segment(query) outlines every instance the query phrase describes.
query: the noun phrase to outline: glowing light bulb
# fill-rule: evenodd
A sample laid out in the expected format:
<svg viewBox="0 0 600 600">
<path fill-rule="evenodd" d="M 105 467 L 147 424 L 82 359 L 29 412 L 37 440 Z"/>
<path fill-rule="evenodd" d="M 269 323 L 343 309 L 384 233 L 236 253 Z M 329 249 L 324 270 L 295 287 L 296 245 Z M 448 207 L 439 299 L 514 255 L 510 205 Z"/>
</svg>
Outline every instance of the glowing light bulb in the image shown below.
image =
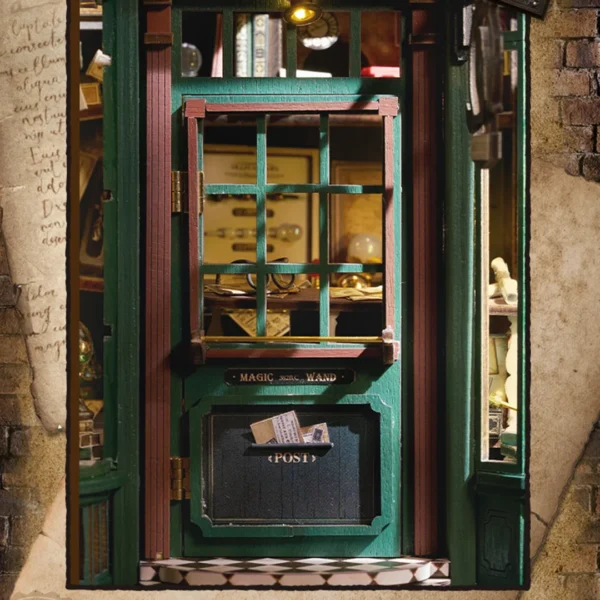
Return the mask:
<svg viewBox="0 0 600 600">
<path fill-rule="evenodd" d="M 318 20 L 322 16 L 323 12 L 321 8 L 315 2 L 301 0 L 300 1 L 292 2 L 292 6 L 284 12 L 284 20 L 291 24 L 299 26 L 306 26 Z"/>
<path fill-rule="evenodd" d="M 308 11 L 304 8 L 298 8 L 293 14 L 293 18 L 300 22 L 304 21 L 307 17 L 308 15 Z"/>
</svg>

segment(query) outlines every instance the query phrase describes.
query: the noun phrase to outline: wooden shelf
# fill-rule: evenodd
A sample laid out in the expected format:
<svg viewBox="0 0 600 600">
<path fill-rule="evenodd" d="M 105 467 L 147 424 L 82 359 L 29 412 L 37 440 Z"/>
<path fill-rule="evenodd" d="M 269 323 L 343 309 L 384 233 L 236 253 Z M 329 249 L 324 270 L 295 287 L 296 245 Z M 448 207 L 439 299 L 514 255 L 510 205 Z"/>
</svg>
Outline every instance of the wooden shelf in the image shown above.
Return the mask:
<svg viewBox="0 0 600 600">
<path fill-rule="evenodd" d="M 488 300 L 488 311 L 490 316 L 518 316 L 518 306 L 508 305 L 501 296 L 497 298 L 492 298 Z"/>
<path fill-rule="evenodd" d="M 84 110 L 81 110 L 79 114 L 80 116 L 80 121 L 86 121 L 98 119 L 103 119 L 103 105 L 94 105 L 96 106 L 91 106 Z"/>
</svg>

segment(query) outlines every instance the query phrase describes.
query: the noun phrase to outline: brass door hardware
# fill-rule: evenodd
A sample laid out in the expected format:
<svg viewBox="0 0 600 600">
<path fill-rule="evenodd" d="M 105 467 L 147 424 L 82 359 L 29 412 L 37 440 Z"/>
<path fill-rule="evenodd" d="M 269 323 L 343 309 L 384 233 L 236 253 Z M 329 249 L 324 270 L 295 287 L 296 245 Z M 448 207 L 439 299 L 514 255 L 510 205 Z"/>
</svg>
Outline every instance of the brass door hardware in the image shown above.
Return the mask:
<svg viewBox="0 0 600 600">
<path fill-rule="evenodd" d="M 187 171 L 171 171 L 171 203 L 172 213 L 180 213 L 188 211 L 188 200 Z M 198 200 L 199 214 L 203 215 L 206 196 L 205 190 L 204 175 L 204 171 L 198 171 L 198 192 L 199 196 Z"/>
<path fill-rule="evenodd" d="M 171 488 L 170 496 L 171 500 L 177 500 L 190 499 L 190 459 L 181 457 L 170 457 L 170 470 Z"/>
</svg>

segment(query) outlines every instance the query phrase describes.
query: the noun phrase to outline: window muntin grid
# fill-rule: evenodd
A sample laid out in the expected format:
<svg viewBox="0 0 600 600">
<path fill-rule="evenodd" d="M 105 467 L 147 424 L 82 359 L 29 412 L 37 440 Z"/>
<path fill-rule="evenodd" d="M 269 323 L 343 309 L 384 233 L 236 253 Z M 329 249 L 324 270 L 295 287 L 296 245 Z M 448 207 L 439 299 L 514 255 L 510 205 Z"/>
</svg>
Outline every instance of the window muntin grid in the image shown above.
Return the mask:
<svg viewBox="0 0 600 600">
<path fill-rule="evenodd" d="M 194 170 L 189 171 L 190 211 L 190 319 L 193 334 L 200 332 L 204 310 L 204 276 L 209 275 L 238 274 L 252 274 L 256 284 L 256 296 L 251 303 L 256 310 L 255 338 L 236 338 L 220 339 L 204 335 L 204 340 L 211 343 L 233 342 L 237 343 L 260 342 L 291 344 L 381 344 L 384 340 L 397 348 L 394 338 L 395 325 L 393 280 L 394 256 L 394 205 L 396 193 L 395 179 L 397 178 L 394 121 L 398 114 L 398 102 L 396 98 L 383 97 L 378 100 L 360 101 L 354 99 L 317 102 L 291 99 L 283 102 L 241 103 L 221 103 L 197 99 L 187 100 L 185 109 L 188 125 L 188 164 L 196 164 L 201 172 L 204 165 L 204 119 L 208 116 L 237 113 L 251 114 L 256 120 L 256 184 L 209 184 L 204 187 L 206 195 L 248 194 L 255 198 L 256 216 L 256 264 L 204 264 L 202 251 L 204 232 L 202 215 L 196 222 L 194 204 L 198 197 L 198 181 Z M 340 113 L 356 112 L 375 113 L 381 118 L 384 142 L 383 179 L 382 185 L 354 185 L 332 184 L 330 174 L 330 115 Z M 267 117 L 273 113 L 313 114 L 319 117 L 319 183 L 301 184 L 267 184 Z M 380 195 L 383 202 L 382 216 L 383 264 L 330 263 L 329 212 L 332 195 L 347 195 Z M 280 263 L 268 261 L 267 246 L 266 197 L 274 193 L 295 193 L 312 194 L 318 198 L 319 246 L 317 263 Z M 382 332 L 378 336 L 346 337 L 330 335 L 330 276 L 345 273 L 381 273 L 384 285 Z M 319 318 L 319 336 L 294 336 L 276 339 L 267 336 L 267 308 L 266 277 L 282 274 L 316 274 L 320 281 L 318 296 Z"/>
</svg>

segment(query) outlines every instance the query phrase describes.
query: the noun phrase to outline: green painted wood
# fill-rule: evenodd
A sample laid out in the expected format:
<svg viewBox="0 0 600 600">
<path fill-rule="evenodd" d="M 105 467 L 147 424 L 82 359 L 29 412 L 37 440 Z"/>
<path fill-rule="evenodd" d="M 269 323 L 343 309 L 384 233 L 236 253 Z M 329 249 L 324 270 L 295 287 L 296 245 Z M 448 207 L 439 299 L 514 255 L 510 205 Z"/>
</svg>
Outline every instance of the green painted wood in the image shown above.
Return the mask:
<svg viewBox="0 0 600 600">
<path fill-rule="evenodd" d="M 173 82 L 177 89 L 182 93 L 190 96 L 226 94 L 234 95 L 239 92 L 239 86 L 243 83 L 245 95 L 257 96 L 265 93 L 282 95 L 289 94 L 299 94 L 329 96 L 358 94 L 364 96 L 368 100 L 373 96 L 382 94 L 393 95 L 404 87 L 405 83 L 401 78 L 305 78 L 298 80 L 291 78 L 235 78 L 231 79 L 219 78 L 184 78 L 173 73 Z M 264 90 L 267 84 L 269 89 Z"/>
<path fill-rule="evenodd" d="M 103 586 L 112 585 L 113 581 L 112 576 L 109 570 L 106 570 L 94 577 L 91 584 L 95 586 Z"/>
<path fill-rule="evenodd" d="M 341 194 L 380 194 L 384 192 L 382 186 L 352 185 L 336 184 L 338 185 L 314 183 L 316 184 L 264 184 L 264 189 L 265 193 L 318 193 Z M 251 184 L 210 184 L 206 186 L 206 193 L 215 195 L 232 194 L 256 194 L 259 187 Z"/>
<path fill-rule="evenodd" d="M 380 273 L 384 270 L 381 264 L 337 263 L 332 263 L 328 265 L 321 265 L 321 270 L 325 273 L 329 274 L 336 273 Z M 310 274 L 320 267 L 312 264 L 294 263 L 268 263 L 263 267 L 263 272 L 269 274 L 283 273 L 304 274 Z M 257 272 L 257 266 L 253 264 L 245 264 L 206 264 L 201 267 L 203 273 L 208 274 L 240 274 L 253 273 Z"/>
<path fill-rule="evenodd" d="M 189 501 L 181 502 L 182 510 L 172 521 L 182 527 L 183 551 L 188 556 L 229 555 L 235 554 L 258 555 L 265 553 L 292 556 L 328 555 L 349 556 L 394 556 L 400 553 L 401 524 L 402 512 L 400 508 L 400 440 L 401 436 L 400 399 L 401 370 L 399 362 L 385 368 L 379 360 L 328 360 L 327 366 L 342 365 L 357 370 L 357 380 L 350 389 L 333 391 L 323 386 L 279 387 L 277 403 L 283 406 L 293 403 L 342 403 L 347 394 L 356 395 L 380 396 L 387 406 L 384 411 L 390 415 L 389 422 L 381 433 L 386 454 L 386 477 L 382 479 L 385 488 L 381 494 L 393 500 L 384 506 L 393 518 L 379 535 L 326 535 L 313 531 L 315 535 L 290 538 L 288 530 L 280 532 L 286 537 L 259 538 L 250 533 L 241 533 L 242 537 L 218 538 L 203 535 L 201 527 L 193 524 Z M 297 80 L 293 77 L 296 64 L 296 32 L 292 29 L 288 34 L 287 66 L 292 76 L 286 79 L 251 78 L 183 79 L 174 59 L 173 83 L 174 135 L 179 141 L 173 167 L 185 171 L 184 141 L 182 137 L 181 107 L 186 98 L 205 97 L 216 102 L 270 101 L 275 102 L 292 101 L 347 100 L 350 95 L 353 101 L 359 102 L 387 95 L 400 96 L 404 90 L 403 80 L 363 80 L 357 77 L 331 80 Z M 184 387 L 184 412 L 180 421 L 180 430 L 190 434 L 189 455 L 198 461 L 198 441 L 201 437 L 198 425 L 191 416 L 200 410 L 199 398 L 215 398 L 222 403 L 226 396 L 237 396 L 240 403 L 256 404 L 274 401 L 274 389 L 256 387 L 249 391 L 234 391 L 224 383 L 225 361 L 200 367 L 186 377 Z M 207 186 L 207 194 L 245 193 L 256 194 L 291 191 L 327 195 L 335 193 L 382 194 L 382 186 L 332 186 L 322 178 L 319 186 L 289 186 L 267 185 L 265 180 L 253 186 Z M 266 264 L 257 257 L 258 266 L 203 265 L 201 273 L 230 272 L 315 272 L 315 265 L 288 265 Z M 203 7 L 220 11 L 230 9 L 242 12 L 265 11 L 280 7 L 271 2 L 243 2 L 239 1 Z M 381 272 L 381 265 L 326 264 L 318 266 L 319 272 Z M 174 17 L 175 49 L 181 42 L 182 8 L 199 8 L 196 3 L 174 1 Z M 399 158 L 401 148 L 401 125 L 399 117 L 394 120 L 394 147 Z M 401 200 L 400 176 L 402 164 L 397 160 L 395 199 L 398 205 Z M 396 210 L 395 235 L 400 247 L 401 235 L 401 210 Z M 402 302 L 396 301 L 395 331 L 400 331 Z M 402 282 L 402 261 L 394 263 L 396 282 Z M 298 361 L 269 361 L 269 366 L 296 366 Z M 260 366 L 265 364 L 255 361 L 236 361 L 236 366 Z M 198 478 L 192 482 L 192 497 L 200 491 L 200 482 Z M 325 202 L 320 200 L 321 223 L 326 224 Z M 338 5 L 347 8 L 357 8 L 360 4 L 351 2 Z M 357 347 L 349 344 L 322 344 L 329 347 Z M 259 124 L 258 147 L 262 144 Z M 233 346 L 211 344 L 211 348 Z M 281 344 L 267 344 L 270 349 Z M 369 9 L 383 8 L 370 4 Z M 375 529 L 384 526 L 374 522 Z M 324 317 L 319 326 L 324 330 Z M 313 363 L 322 368 L 324 362 Z M 354 51 L 359 57 L 360 47 Z M 319 245 L 326 245 L 323 237 Z M 297 347 L 315 347 L 305 344 Z M 186 443 L 178 445 L 185 450 Z M 234 345 L 243 348 L 249 345 Z M 241 535 L 235 530 L 232 535 Z"/>
<path fill-rule="evenodd" d="M 527 437 L 529 397 L 529 374 L 528 370 L 529 358 L 528 354 L 529 342 L 528 338 L 529 304 L 529 285 L 530 277 L 528 257 L 529 251 L 527 176 L 528 165 L 527 158 L 527 149 L 529 144 L 527 123 L 528 115 L 528 103 L 527 59 L 526 30 L 529 22 L 524 15 L 520 15 L 518 21 L 518 67 L 519 71 L 517 97 L 517 116 L 516 120 L 517 150 L 516 162 L 517 174 L 517 186 L 518 266 L 518 288 L 520 292 L 518 318 L 518 353 L 519 363 L 518 368 L 519 394 L 518 401 L 519 415 L 517 448 L 518 452 L 518 466 L 521 474 L 526 474 L 528 467 Z"/>
<path fill-rule="evenodd" d="M 113 472 L 93 478 L 87 479 L 80 482 L 79 490 L 80 494 L 81 502 L 90 494 L 115 490 L 122 487 L 126 482 L 126 476 L 118 472 Z"/>
<path fill-rule="evenodd" d="M 285 24 L 286 42 L 286 75 L 288 79 L 292 79 L 296 78 L 297 72 L 297 28 L 289 24 Z"/>
<path fill-rule="evenodd" d="M 518 31 L 505 33 L 505 49 L 518 52 L 518 80 L 516 118 L 516 156 L 514 162 L 517 181 L 517 256 L 519 295 L 518 320 L 518 402 L 517 463 L 480 462 L 477 466 L 476 494 L 477 502 L 477 538 L 478 542 L 477 579 L 479 584 L 498 589 L 512 589 L 524 585 L 528 571 L 528 555 L 526 545 L 527 506 L 526 502 L 527 488 L 527 453 L 526 438 L 528 406 L 527 334 L 529 275 L 527 258 L 528 254 L 527 227 L 527 161 L 526 157 L 527 139 L 527 92 L 526 69 L 525 17 L 520 15 Z"/>
<path fill-rule="evenodd" d="M 330 278 L 327 270 L 329 262 L 329 197 L 327 193 L 320 192 L 319 197 L 319 278 L 320 283 L 319 310 L 319 336 L 329 336 L 329 324 L 330 314 L 329 310 L 330 300 Z M 320 116 L 319 163 L 319 183 L 326 186 L 330 184 L 330 146 L 329 117 L 326 113 Z"/>
<path fill-rule="evenodd" d="M 256 329 L 258 338 L 266 335 L 266 312 L 267 308 L 266 289 L 266 279 L 264 275 L 267 252 L 266 251 L 266 195 L 265 188 L 267 180 L 267 144 L 266 121 L 265 115 L 258 115 L 257 120 L 257 183 L 256 206 L 257 213 L 256 224 L 257 232 L 256 237 L 257 283 L 256 294 L 257 304 L 256 308 L 257 314 L 257 320 Z"/>
<path fill-rule="evenodd" d="M 304 394 L 298 394 L 298 388 L 293 386 L 264 387 L 256 386 L 249 394 L 244 386 L 227 386 L 223 380 L 224 367 L 207 366 L 188 380 L 186 399 L 190 404 L 190 441 L 193 448 L 202 448 L 201 418 L 215 405 L 280 405 L 289 410 L 296 406 L 319 405 L 368 405 L 380 415 L 381 517 L 374 520 L 370 526 L 277 526 L 233 527 L 213 526 L 202 514 L 202 480 L 200 470 L 201 452 L 191 453 L 191 481 L 192 499 L 190 503 L 191 519 L 199 523 L 190 523 L 185 530 L 184 546 L 187 555 L 205 556 L 225 553 L 230 556 L 255 555 L 265 552 L 272 556 L 393 556 L 399 553 L 400 526 L 399 485 L 399 449 L 394 432 L 399 424 L 399 397 L 390 396 L 399 375 L 399 363 L 388 368 L 376 363 L 371 368 L 357 371 L 357 381 L 345 390 L 339 391 L 323 385 L 303 386 Z M 331 368 L 350 365 L 347 361 L 331 361 Z M 228 543 L 227 538 L 235 538 L 235 544 Z M 366 388 L 368 393 L 353 393 Z M 211 390 L 211 396 L 206 395 L 206 390 Z"/>
<path fill-rule="evenodd" d="M 473 336 L 474 251 L 473 246 L 474 206 L 473 165 L 470 159 L 470 136 L 466 125 L 467 67 L 450 63 L 451 49 L 447 43 L 446 106 L 446 216 L 445 248 L 446 260 L 446 466 L 446 500 L 447 544 L 452 567 L 452 581 L 454 585 L 471 586 L 476 584 L 476 541 L 475 508 L 469 486 L 469 481 L 473 473 L 473 454 L 474 450 L 472 405 L 474 394 L 472 386 Z M 448 28 L 448 40 L 453 39 Z"/>
<path fill-rule="evenodd" d="M 349 76 L 352 78 L 359 78 L 361 75 L 361 10 L 356 9 L 351 11 L 350 16 L 350 45 L 349 68 Z"/>
<path fill-rule="evenodd" d="M 83 569 L 83 580 L 80 582 L 85 585 L 91 583 L 90 553 L 86 550 L 89 546 L 90 530 L 89 520 L 90 512 L 88 507 L 81 509 L 81 525 L 83 533 L 82 538 L 83 538 L 84 548 L 83 552 L 80 552 L 80 557 L 82 554 L 84 558 Z"/>
<path fill-rule="evenodd" d="M 105 69 L 105 83 L 109 90 L 109 101 L 105 103 L 105 187 L 112 191 L 113 198 L 108 207 L 109 219 L 105 226 L 109 238 L 105 248 L 105 322 L 111 327 L 112 335 L 105 345 L 104 358 L 112 366 L 104 386 L 107 402 L 116 407 L 115 418 L 107 427 L 115 429 L 117 472 L 110 480 L 116 485 L 111 509 L 114 531 L 111 547 L 113 576 L 114 582 L 120 585 L 134 585 L 138 581 L 139 537 L 138 411 L 139 393 L 139 233 L 139 119 L 138 4 L 136 0 L 105 0 L 103 13 L 105 34 L 104 49 L 113 59 L 112 66 Z"/>
<path fill-rule="evenodd" d="M 223 36 L 223 76 L 226 78 L 232 78 L 234 75 L 234 54 L 235 46 L 233 42 L 235 34 L 234 16 L 232 10 L 224 10 L 223 15 L 223 28 L 222 32 Z M 175 72 L 180 74 L 181 70 Z M 231 41 L 231 43 L 227 43 L 227 41 Z"/>
</svg>

